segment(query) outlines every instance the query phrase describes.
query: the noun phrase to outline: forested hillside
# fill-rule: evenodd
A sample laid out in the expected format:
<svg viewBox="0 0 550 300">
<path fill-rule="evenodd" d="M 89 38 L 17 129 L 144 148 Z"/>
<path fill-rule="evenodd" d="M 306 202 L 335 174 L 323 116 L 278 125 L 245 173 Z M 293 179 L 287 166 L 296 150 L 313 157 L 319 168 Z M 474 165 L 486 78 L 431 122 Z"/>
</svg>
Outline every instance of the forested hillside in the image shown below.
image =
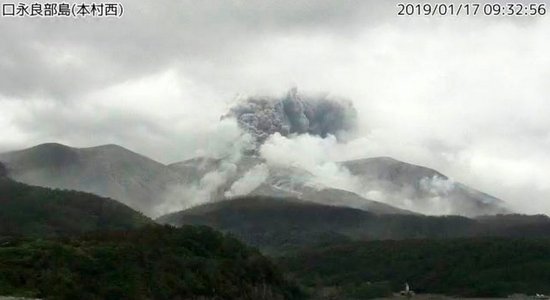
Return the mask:
<svg viewBox="0 0 550 300">
<path fill-rule="evenodd" d="M 137 228 L 153 222 L 149 218 L 114 200 L 82 192 L 57 190 L 26 185 L 4 177 L 0 179 L 0 236 L 32 236 L 37 237 L 66 235 L 98 230 L 112 230 Z"/>
<path fill-rule="evenodd" d="M 279 270 L 256 250 L 248 247 L 237 240 L 205 227 L 185 227 L 180 229 L 158 226 L 149 226 L 139 230 L 92 234 L 79 238 L 43 240 L 16 240 L 6 241 L 0 245 L 0 295 L 13 295 L 51 299 L 127 299 L 131 300 L 146 299 L 293 299 L 299 298 L 298 290 L 286 281 Z"/>
<path fill-rule="evenodd" d="M 472 297 L 505 297 L 514 293 L 523 293 L 531 295 L 538 293 L 550 294 L 550 240 L 475 238 L 475 239 L 380 241 L 345 243 L 321 247 L 312 247 L 278 260 L 307 287 L 316 299 L 363 299 L 376 296 L 384 296 L 402 290 L 406 281 L 417 293 L 437 293 L 455 296 Z M 321 295 L 330 295 L 334 298 L 325 298 Z"/>
<path fill-rule="evenodd" d="M 290 198 L 254 197 L 243 197 L 204 205 L 161 217 L 156 221 L 177 226 L 184 225 L 207 225 L 219 230 L 232 233 L 246 242 L 271 253 L 285 251 L 292 248 L 331 243 L 347 240 L 410 239 L 433 238 L 449 239 L 463 237 L 517 237 L 550 238 L 550 218 L 543 216 L 528 216 L 514 215 L 491 216 L 475 219 L 457 216 L 390 215 L 380 215 L 353 208 L 324 205 Z"/>
</svg>

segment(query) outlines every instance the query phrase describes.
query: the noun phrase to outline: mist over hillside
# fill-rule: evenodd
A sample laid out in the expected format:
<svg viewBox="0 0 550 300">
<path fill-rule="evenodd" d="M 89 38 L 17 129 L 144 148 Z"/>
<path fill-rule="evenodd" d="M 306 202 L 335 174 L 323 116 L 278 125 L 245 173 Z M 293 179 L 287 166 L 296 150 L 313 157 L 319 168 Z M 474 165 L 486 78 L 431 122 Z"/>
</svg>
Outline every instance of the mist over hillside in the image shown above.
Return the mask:
<svg viewBox="0 0 550 300">
<path fill-rule="evenodd" d="M 102 230 L 107 231 L 136 229 L 144 226 L 153 224 L 152 220 L 124 205 L 114 200 L 82 192 L 55 190 L 23 184 L 4 177 L 0 179 L 0 238 L 7 237 L 58 237 L 67 236 Z"/>
<path fill-rule="evenodd" d="M 277 158 L 279 149 L 272 144 L 260 149 L 260 155 L 242 153 L 222 158 L 198 158 L 169 165 L 165 165 L 120 147 L 112 145 L 80 149 L 57 144 L 44 144 L 29 149 L 0 154 L 0 161 L 5 162 L 11 178 L 29 184 L 53 188 L 59 188 L 83 191 L 118 200 L 147 215 L 153 217 L 202 204 L 245 195 L 256 195 L 297 198 L 320 203 L 358 208 L 375 213 L 388 214 L 404 214 L 419 213 L 439 215 L 444 214 L 454 214 L 470 216 L 508 212 L 502 201 L 452 181 L 435 171 L 393 160 L 388 164 L 388 158 L 371 158 L 368 163 L 350 162 L 302 165 Z"/>
<path fill-rule="evenodd" d="M 153 209 L 161 198 L 168 186 L 179 183 L 181 179 L 177 173 L 172 172 L 162 164 L 146 157 L 115 145 L 109 145 L 87 148 L 75 148 L 53 143 L 41 145 L 25 150 L 0 154 L 0 161 L 4 162 L 9 169 L 10 177 L 15 180 L 29 184 L 53 188 L 69 189 L 87 192 L 115 199 L 127 205 L 148 215 L 153 214 Z"/>
</svg>

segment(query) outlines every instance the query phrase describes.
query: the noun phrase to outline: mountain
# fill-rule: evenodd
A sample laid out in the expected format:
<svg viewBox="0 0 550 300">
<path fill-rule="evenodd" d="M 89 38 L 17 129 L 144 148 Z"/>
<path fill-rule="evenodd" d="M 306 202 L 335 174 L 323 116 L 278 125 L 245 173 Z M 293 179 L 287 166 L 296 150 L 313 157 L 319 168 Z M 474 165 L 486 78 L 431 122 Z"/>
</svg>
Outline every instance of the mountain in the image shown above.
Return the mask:
<svg viewBox="0 0 550 300">
<path fill-rule="evenodd" d="M 168 167 L 175 172 L 179 173 L 188 182 L 198 182 L 202 178 L 208 173 L 214 171 L 220 167 L 221 161 L 220 159 L 217 159 L 205 157 L 197 157 L 181 162 L 173 163 L 168 165 Z"/>
<path fill-rule="evenodd" d="M 98 197 L 92 194 L 80 192 L 55 190 L 23 184 L 4 177 L 0 179 L 0 236 L 34 236 L 38 237 L 49 236 L 63 236 L 98 230 L 114 230 L 138 228 L 147 224 L 152 224 L 151 220 L 128 207 L 111 199 Z"/>
<path fill-rule="evenodd" d="M 246 192 L 238 195 L 264 196 L 281 198 L 288 197 L 325 204 L 351 207 L 382 214 L 410 214 L 414 212 L 431 215 L 461 215 L 470 217 L 510 213 L 503 201 L 454 181 L 437 171 L 424 167 L 410 164 L 386 157 L 364 159 L 340 162 L 339 166 L 345 169 L 359 181 L 361 187 L 352 191 L 321 185 L 315 181 L 315 176 L 305 170 L 296 167 L 266 166 L 267 172 L 263 181 Z M 234 163 L 233 169 L 225 167 L 231 171 L 228 180 L 211 194 L 211 199 L 222 199 L 234 184 L 245 178 L 248 172 L 265 163 L 262 159 L 252 156 L 246 156 Z M 201 178 L 206 174 L 220 170 L 225 161 L 205 158 L 196 158 L 169 166 L 186 178 Z"/>
<path fill-rule="evenodd" d="M 270 166 L 267 178 L 255 189 L 251 191 L 248 195 L 253 196 L 262 196 L 284 198 L 295 198 L 311 202 L 336 206 L 352 207 L 379 214 L 414 214 L 412 211 L 401 209 L 379 202 L 367 199 L 353 192 L 322 185 L 316 183 L 313 175 L 306 171 L 295 167 L 280 167 Z"/>
<path fill-rule="evenodd" d="M 469 216 L 509 213 L 501 200 L 453 181 L 435 170 L 409 164 L 389 158 L 373 158 L 343 162 L 338 165 L 350 173 L 359 183 L 357 187 L 346 190 L 327 184 L 320 184 L 312 173 L 298 167 L 269 165 L 261 158 L 253 155 L 244 155 L 236 160 L 199 157 L 168 165 L 163 164 L 116 145 L 109 145 L 87 148 L 74 148 L 58 144 L 44 144 L 24 150 L 0 154 L 0 161 L 6 163 L 10 178 L 25 183 L 40 186 L 83 191 L 115 199 L 149 216 L 155 217 L 168 212 L 181 210 L 197 204 L 246 195 L 254 196 L 287 197 L 324 204 L 351 207 L 379 214 L 407 214 L 420 213 L 434 215 L 455 214 Z"/>
<path fill-rule="evenodd" d="M 310 187 L 305 186 L 298 190 L 281 190 L 272 185 L 265 183 L 247 195 L 250 196 L 259 196 L 285 198 L 297 198 L 305 201 L 333 206 L 337 206 L 355 208 L 378 214 L 417 214 L 411 211 L 394 207 L 380 202 L 369 200 L 360 196 L 355 193 L 339 189 L 329 188 L 324 188 L 320 190 Z"/>
<path fill-rule="evenodd" d="M 296 199 L 259 197 L 243 197 L 198 206 L 183 211 L 166 215 L 155 220 L 159 223 L 177 226 L 188 225 L 204 225 L 233 234 L 249 244 L 268 250 L 272 248 L 282 249 L 288 246 L 316 243 L 328 240 L 347 240 L 346 232 L 358 224 L 368 213 L 360 210 L 343 207 L 321 205 Z"/>
<path fill-rule="evenodd" d="M 245 245 L 233 238 L 204 227 L 187 227 L 178 229 L 162 226 L 148 226 L 137 230 L 93 234 L 77 237 L 61 239 L 16 240 L 0 244 L 0 294 L 47 299 L 214 299 L 272 300 L 301 299 L 300 291 L 285 279 L 282 273 L 271 261 L 256 250 Z"/>
<path fill-rule="evenodd" d="M 54 188 L 77 190 L 115 199 L 147 215 L 155 215 L 155 209 L 168 187 L 179 184 L 182 180 L 179 174 L 172 171 L 164 165 L 148 158 L 116 145 L 110 145 L 88 148 L 73 148 L 58 144 L 43 144 L 38 146 L 24 150 L 0 154 L 0 161 L 4 162 L 9 170 L 9 176 L 15 180 L 32 185 Z"/>
<path fill-rule="evenodd" d="M 244 156 L 232 165 L 225 167 L 230 170 L 226 181 L 211 193 L 210 199 L 221 199 L 229 197 L 245 195 L 254 196 L 262 196 L 282 198 L 294 198 L 324 204 L 352 207 L 379 214 L 413 214 L 414 212 L 405 209 L 401 209 L 379 202 L 367 199 L 353 192 L 321 185 L 315 182 L 314 175 L 302 169 L 295 167 L 267 166 L 262 159 L 254 156 Z M 228 164 L 222 160 L 205 158 L 203 157 L 169 165 L 171 169 L 177 172 L 188 182 L 199 184 L 206 174 L 219 172 L 224 168 L 223 163 Z M 232 196 L 230 192 L 235 185 L 247 179 L 253 181 L 261 175 L 251 173 L 253 169 L 261 166 L 265 167 L 265 178 L 244 193 Z"/>
<path fill-rule="evenodd" d="M 165 165 L 116 145 L 109 145 L 87 148 L 74 148 L 59 144 L 51 143 L 40 145 L 24 150 L 0 154 L 0 160 L 8 166 L 10 177 L 15 180 L 32 185 L 54 188 L 77 190 L 115 199 L 149 216 L 157 216 L 161 212 L 172 209 L 171 200 L 176 210 L 189 206 L 197 197 L 202 202 L 219 200 L 226 197 L 233 184 L 243 177 L 253 168 L 264 162 L 255 156 L 245 156 L 233 163 L 228 163 L 224 160 L 208 158 L 196 158 L 173 164 Z M 293 182 L 293 188 L 285 190 L 294 196 L 306 200 L 352 206 L 379 213 L 412 213 L 407 211 L 369 200 L 351 192 L 328 188 L 320 189 L 311 187 L 306 181 L 311 179 L 312 175 L 298 168 L 277 168 L 271 167 L 265 183 L 247 192 L 253 195 L 281 196 L 284 190 L 281 184 L 285 182 Z M 212 188 L 208 182 L 208 175 L 216 175 L 225 171 L 224 181 Z M 202 193 L 190 194 L 184 192 L 199 189 Z"/>
<path fill-rule="evenodd" d="M 424 167 L 410 164 L 386 157 L 379 157 L 341 162 L 342 166 L 349 170 L 352 175 L 359 177 L 363 188 L 363 193 L 372 197 L 376 200 L 401 208 L 413 210 L 425 214 L 455 214 L 469 216 L 491 215 L 509 213 L 503 201 L 454 181 L 434 170 Z"/>
<path fill-rule="evenodd" d="M 517 237 L 550 237 L 550 218 L 543 216 L 489 216 L 478 219 L 455 216 L 444 216 L 440 217 L 417 215 L 377 214 L 354 208 L 325 205 L 296 199 L 250 196 L 201 205 L 190 209 L 160 217 L 157 222 L 176 226 L 189 225 L 206 225 L 222 231 L 231 233 L 248 243 L 270 252 L 277 252 L 299 247 L 350 240 L 427 238 L 444 238 L 486 236 Z"/>
</svg>

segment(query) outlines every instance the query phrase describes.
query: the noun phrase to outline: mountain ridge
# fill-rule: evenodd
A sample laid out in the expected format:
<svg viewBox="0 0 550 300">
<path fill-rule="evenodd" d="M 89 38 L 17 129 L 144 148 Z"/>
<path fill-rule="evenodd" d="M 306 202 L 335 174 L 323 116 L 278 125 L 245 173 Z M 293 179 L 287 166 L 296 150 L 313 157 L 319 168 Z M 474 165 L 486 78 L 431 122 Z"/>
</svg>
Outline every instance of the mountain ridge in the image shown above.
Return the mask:
<svg viewBox="0 0 550 300">
<path fill-rule="evenodd" d="M 95 147 L 75 148 L 55 143 L 49 143 L 22 150 L 9 152 L 0 154 L 0 160 L 6 164 L 9 170 L 11 178 L 24 183 L 46 187 L 76 190 L 93 193 L 100 196 L 113 198 L 134 208 L 148 215 L 153 214 L 157 199 L 162 196 L 167 186 L 181 182 L 180 176 L 176 173 L 171 171 L 163 164 L 147 157 L 117 145 L 104 145 Z"/>
<path fill-rule="evenodd" d="M 401 208 L 412 208 L 410 203 L 414 203 L 415 211 L 428 214 L 439 211 L 443 214 L 458 214 L 473 217 L 488 214 L 501 214 L 510 213 L 504 201 L 455 181 L 436 170 L 422 166 L 400 161 L 390 157 L 378 157 L 346 161 L 338 163 L 359 178 L 368 194 L 375 191 L 383 195 L 379 198 L 374 196 L 373 200 L 380 201 Z"/>
<path fill-rule="evenodd" d="M 278 253 L 310 245 L 338 243 L 344 241 L 393 240 L 435 238 L 440 239 L 479 237 L 550 238 L 550 218 L 546 216 L 501 215 L 470 218 L 459 216 L 434 216 L 394 214 L 377 214 L 354 208 L 321 204 L 292 198 L 281 198 L 254 196 L 247 196 L 206 204 L 178 212 L 165 215 L 156 219 L 158 223 L 176 226 L 191 225 L 206 225 L 221 231 L 233 234 L 242 240 L 269 252 Z"/>
<path fill-rule="evenodd" d="M 262 158 L 244 155 L 237 162 L 207 157 L 198 157 L 179 162 L 164 164 L 115 144 L 111 144 L 82 148 L 75 148 L 56 143 L 45 143 L 30 148 L 0 154 L 0 161 L 6 163 L 10 177 L 18 181 L 33 185 L 83 191 L 118 200 L 152 217 L 179 210 L 195 203 L 216 201 L 233 196 L 233 185 L 249 176 L 252 169 L 267 163 Z M 389 157 L 375 157 L 336 163 L 361 181 L 360 190 L 344 190 L 330 186 L 320 186 L 314 183 L 314 175 L 303 169 L 293 167 L 267 166 L 265 179 L 244 194 L 268 196 L 298 197 L 305 200 L 358 208 L 379 213 L 400 213 L 455 214 L 473 216 L 486 214 L 507 213 L 501 200 L 450 180 L 447 176 L 435 170 L 399 161 Z M 211 184 L 212 176 L 216 181 L 217 175 L 223 175 L 223 181 L 206 191 L 201 190 Z"/>
<path fill-rule="evenodd" d="M 20 236 L 47 237 L 64 236 L 99 230 L 122 230 L 133 229 L 153 223 L 153 221 L 125 205 L 114 200 L 83 192 L 60 190 L 32 186 L 17 182 L 5 177 L 0 179 L 0 236 Z"/>
</svg>

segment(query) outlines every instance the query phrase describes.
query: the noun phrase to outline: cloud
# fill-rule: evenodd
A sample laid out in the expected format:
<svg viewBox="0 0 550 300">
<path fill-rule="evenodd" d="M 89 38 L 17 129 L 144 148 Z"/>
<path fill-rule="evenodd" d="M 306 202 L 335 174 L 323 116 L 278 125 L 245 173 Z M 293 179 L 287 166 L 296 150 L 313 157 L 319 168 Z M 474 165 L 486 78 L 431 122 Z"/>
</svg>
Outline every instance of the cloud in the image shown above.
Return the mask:
<svg viewBox="0 0 550 300">
<path fill-rule="evenodd" d="M 245 173 L 242 177 L 235 181 L 227 192 L 223 195 L 228 198 L 240 196 L 248 194 L 258 187 L 268 178 L 269 174 L 269 170 L 266 164 L 258 164 Z"/>
<path fill-rule="evenodd" d="M 268 175 L 266 165 L 258 165 L 251 169 L 235 182 L 238 174 L 238 164 L 245 153 L 255 146 L 253 138 L 249 135 L 242 132 L 234 120 L 227 119 L 213 124 L 206 133 L 208 140 L 204 146 L 195 154 L 199 157 L 214 158 L 219 160 L 215 168 L 196 178 L 190 178 L 169 186 L 164 194 L 159 196 L 159 204 L 155 210 L 155 216 L 182 210 L 201 204 L 217 200 L 221 197 L 223 191 L 230 187 L 225 196 L 229 197 L 243 194 L 259 185 Z"/>
<path fill-rule="evenodd" d="M 234 0 L 230 1 L 214 0 L 207 3 L 190 0 L 160 3 L 154 0 L 121 1 L 127 13 L 120 19 L 93 19 L 75 20 L 71 18 L 0 18 L 0 26 L 7 29 L 1 31 L 0 60 L 0 89 L 5 95 L 18 97 L 43 96 L 71 101 L 79 95 L 113 83 L 141 77 L 180 64 L 188 70 L 210 64 L 224 65 L 243 49 L 252 46 L 266 34 L 310 31 L 315 30 L 342 30 L 350 25 L 359 26 L 365 15 L 376 16 L 364 1 L 352 1 L 344 5 L 327 0 L 318 1 L 314 4 L 310 1 L 286 1 L 274 0 L 253 2 Z"/>
<path fill-rule="evenodd" d="M 309 135 L 301 135 L 290 137 L 284 137 L 277 133 L 269 138 L 260 148 L 260 155 L 266 162 L 270 166 L 281 167 L 293 167 L 303 169 L 312 175 L 313 182 L 325 187 L 330 187 L 353 191 L 359 191 L 361 185 L 358 178 L 351 175 L 347 169 L 338 165 L 337 163 L 340 156 L 338 155 L 339 149 L 345 148 L 346 144 L 339 144 L 334 136 L 329 136 L 325 138 Z"/>
<path fill-rule="evenodd" d="M 299 95 L 295 86 L 284 96 L 280 98 L 256 97 L 249 97 L 231 108 L 224 118 L 235 118 L 240 126 L 244 130 L 248 132 L 261 144 L 274 133 L 278 133 L 284 136 L 304 134 L 309 134 L 324 137 L 330 135 L 339 136 L 344 135 L 356 127 L 356 111 L 351 102 L 319 96 L 314 97 Z"/>
</svg>

